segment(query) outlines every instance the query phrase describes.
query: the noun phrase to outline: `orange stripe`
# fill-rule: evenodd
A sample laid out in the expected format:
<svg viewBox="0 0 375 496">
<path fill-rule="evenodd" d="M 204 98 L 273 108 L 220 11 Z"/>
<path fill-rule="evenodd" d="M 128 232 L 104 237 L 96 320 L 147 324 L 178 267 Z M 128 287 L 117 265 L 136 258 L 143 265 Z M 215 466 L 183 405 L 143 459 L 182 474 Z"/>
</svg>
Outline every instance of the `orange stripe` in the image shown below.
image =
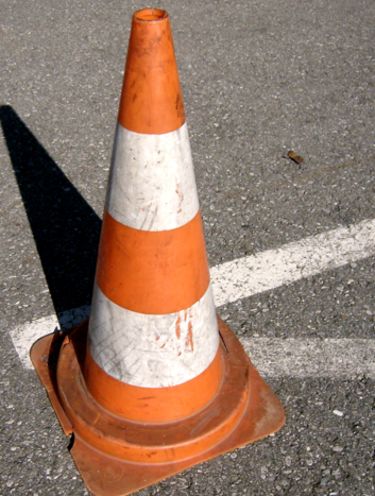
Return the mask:
<svg viewBox="0 0 375 496">
<path fill-rule="evenodd" d="M 212 362 L 205 371 L 193 379 L 177 386 L 162 388 L 147 388 L 130 385 L 122 382 L 105 373 L 96 363 L 87 348 L 85 364 L 85 376 L 86 386 L 95 400 L 112 413 L 139 422 L 148 422 L 153 423 L 174 421 L 196 413 L 213 400 L 221 384 L 224 371 L 224 366 L 220 347 Z"/>
<path fill-rule="evenodd" d="M 132 29 L 129 44 L 128 53 L 118 119 L 122 126 L 132 131 L 150 134 L 160 134 L 172 131 L 182 126 L 185 121 L 183 98 L 180 86 L 168 13 L 157 9 L 145 9 L 135 13 L 132 22 Z"/>
<path fill-rule="evenodd" d="M 116 304 L 132 311 L 148 314 L 166 314 L 189 308 L 202 297 L 209 285 L 209 276 L 202 222 L 199 212 L 190 222 L 176 229 L 165 231 L 142 231 L 122 225 L 105 212 L 104 217 L 98 258 L 97 275 L 97 283 L 105 295 Z"/>
</svg>

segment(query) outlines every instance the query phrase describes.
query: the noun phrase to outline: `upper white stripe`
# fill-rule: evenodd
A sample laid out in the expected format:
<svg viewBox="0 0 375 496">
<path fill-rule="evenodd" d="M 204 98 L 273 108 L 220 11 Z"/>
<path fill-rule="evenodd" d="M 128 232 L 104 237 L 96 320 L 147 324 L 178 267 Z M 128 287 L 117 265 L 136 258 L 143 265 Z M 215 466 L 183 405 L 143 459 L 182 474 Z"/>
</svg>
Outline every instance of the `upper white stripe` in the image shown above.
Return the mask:
<svg viewBox="0 0 375 496">
<path fill-rule="evenodd" d="M 152 231 L 170 230 L 182 226 L 191 220 L 198 211 L 199 207 L 187 128 L 186 124 L 174 131 L 159 135 L 135 133 L 124 128 L 118 123 L 116 132 L 109 185 L 108 189 L 106 207 L 111 216 L 123 224 L 138 229 Z"/>
<path fill-rule="evenodd" d="M 95 284 L 91 315 L 89 323 L 89 338 L 91 354 L 97 363 L 106 373 L 128 384 L 145 387 L 166 387 L 180 384 L 194 378 L 205 370 L 215 357 L 219 344 L 219 338 L 216 314 L 210 286 L 201 299 L 188 309 L 166 315 L 154 315 L 137 313 L 120 307 L 107 298 Z"/>
</svg>

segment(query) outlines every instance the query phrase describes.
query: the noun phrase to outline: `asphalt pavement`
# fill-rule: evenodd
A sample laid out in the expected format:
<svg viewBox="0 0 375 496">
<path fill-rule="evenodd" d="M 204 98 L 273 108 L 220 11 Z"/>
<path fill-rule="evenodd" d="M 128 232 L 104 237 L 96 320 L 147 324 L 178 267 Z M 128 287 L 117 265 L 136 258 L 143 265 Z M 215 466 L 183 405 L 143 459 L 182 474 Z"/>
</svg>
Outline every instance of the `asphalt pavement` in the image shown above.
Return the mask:
<svg viewBox="0 0 375 496">
<path fill-rule="evenodd" d="M 375 3 L 371 0 L 269 0 L 192 2 L 160 3 L 170 14 L 185 103 L 209 258 L 212 266 L 375 217 L 374 85 L 375 79 Z M 0 139 L 1 240 L 0 263 L 1 294 L 0 373 L 0 495 L 62 496 L 87 494 L 67 449 L 68 441 L 63 434 L 36 373 L 23 367 L 10 335 L 13 328 L 90 303 L 96 252 L 132 11 L 145 5 L 137 1 L 0 1 L 0 116 L 4 140 Z M 196 467 L 144 491 L 140 495 L 313 496 L 373 496 L 375 489 L 375 378 L 361 373 L 341 377 L 319 376 L 309 377 L 297 373 L 305 364 L 291 358 L 287 375 L 266 377 L 286 408 L 287 424 L 279 433 L 255 444 Z M 369 257 L 220 307 L 221 314 L 241 338 L 263 337 L 278 339 L 374 338 L 375 258 Z M 305 159 L 300 165 L 287 158 L 287 150 L 294 150 Z"/>
</svg>

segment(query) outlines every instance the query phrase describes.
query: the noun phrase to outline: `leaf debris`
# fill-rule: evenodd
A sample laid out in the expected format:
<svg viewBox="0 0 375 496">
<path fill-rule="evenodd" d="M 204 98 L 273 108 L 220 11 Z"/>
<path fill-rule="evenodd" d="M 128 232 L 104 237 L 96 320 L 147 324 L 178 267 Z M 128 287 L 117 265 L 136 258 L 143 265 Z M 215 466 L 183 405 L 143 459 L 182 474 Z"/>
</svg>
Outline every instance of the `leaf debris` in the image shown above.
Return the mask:
<svg viewBox="0 0 375 496">
<path fill-rule="evenodd" d="M 303 163 L 304 162 L 304 158 L 298 154 L 294 151 L 293 150 L 289 150 L 287 154 L 287 157 L 297 164 L 299 165 Z"/>
</svg>

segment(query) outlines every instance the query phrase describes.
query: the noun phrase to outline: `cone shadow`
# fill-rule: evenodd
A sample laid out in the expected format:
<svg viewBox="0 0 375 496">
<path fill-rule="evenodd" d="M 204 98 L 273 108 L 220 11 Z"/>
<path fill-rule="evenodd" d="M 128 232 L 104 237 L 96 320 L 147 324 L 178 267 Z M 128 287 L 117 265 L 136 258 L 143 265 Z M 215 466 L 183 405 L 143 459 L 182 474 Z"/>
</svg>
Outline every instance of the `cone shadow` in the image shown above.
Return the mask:
<svg viewBox="0 0 375 496">
<path fill-rule="evenodd" d="M 15 175 L 51 295 L 56 313 L 90 303 L 93 284 L 101 221 L 96 214 L 12 108 L 8 106 L 0 106 L 0 118 L 4 136 Z"/>
</svg>

